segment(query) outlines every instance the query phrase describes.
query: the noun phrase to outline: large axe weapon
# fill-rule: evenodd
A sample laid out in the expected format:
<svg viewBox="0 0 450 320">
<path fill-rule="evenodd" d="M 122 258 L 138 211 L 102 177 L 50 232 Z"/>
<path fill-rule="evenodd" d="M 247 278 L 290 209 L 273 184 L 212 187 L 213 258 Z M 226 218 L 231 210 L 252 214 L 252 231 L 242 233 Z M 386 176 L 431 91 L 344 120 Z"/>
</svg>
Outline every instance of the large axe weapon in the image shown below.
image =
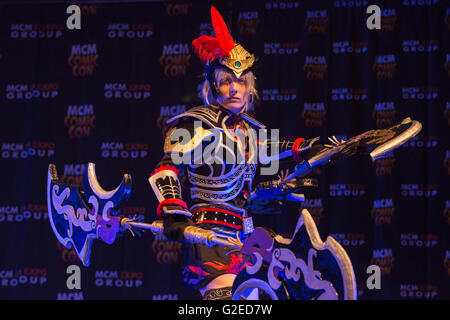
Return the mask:
<svg viewBox="0 0 450 320">
<path fill-rule="evenodd" d="M 149 223 L 140 222 L 135 218 L 129 218 L 120 215 L 120 209 L 130 196 L 131 190 L 131 178 L 130 174 L 124 174 L 123 179 L 119 186 L 111 191 L 105 191 L 99 183 L 96 176 L 94 163 L 88 163 L 81 187 L 64 184 L 60 182 L 55 165 L 50 163 L 48 170 L 47 187 L 47 203 L 50 223 L 53 231 L 59 242 L 69 249 L 73 247 L 78 257 L 85 266 L 89 266 L 93 239 L 100 239 L 108 244 L 112 244 L 118 232 L 128 229 L 134 236 L 134 231 L 141 230 L 150 230 L 155 234 L 163 234 L 163 222 L 159 220 Z M 233 237 L 227 237 L 217 234 L 213 231 L 202 229 L 194 226 L 190 226 L 185 229 L 184 235 L 186 240 L 193 243 L 203 244 L 207 246 L 220 245 L 228 246 L 234 249 L 238 249 L 243 245 Z"/>
<path fill-rule="evenodd" d="M 328 148 L 325 148 L 310 158 L 297 165 L 293 173 L 286 177 L 286 180 L 305 176 L 315 169 L 320 165 L 324 164 L 336 159 L 344 159 L 357 154 L 369 155 L 372 161 L 374 161 L 380 158 L 389 151 L 393 150 L 418 134 L 422 128 L 422 123 L 407 117 L 400 122 L 395 124 L 389 128 L 370 130 L 350 138 L 346 141 L 341 141 L 330 139 L 333 145 Z"/>
</svg>

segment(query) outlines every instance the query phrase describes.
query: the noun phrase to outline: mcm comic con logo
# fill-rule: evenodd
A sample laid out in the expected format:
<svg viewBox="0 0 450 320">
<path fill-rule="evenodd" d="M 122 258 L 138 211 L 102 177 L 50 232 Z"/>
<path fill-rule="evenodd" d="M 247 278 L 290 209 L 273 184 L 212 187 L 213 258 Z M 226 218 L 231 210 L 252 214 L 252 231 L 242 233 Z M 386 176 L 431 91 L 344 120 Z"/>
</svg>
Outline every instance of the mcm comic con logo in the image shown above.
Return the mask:
<svg viewBox="0 0 450 320">
<path fill-rule="evenodd" d="M 264 43 L 264 51 L 263 51 L 265 55 L 293 55 L 298 53 L 299 51 L 299 42 L 286 42 L 280 43 L 276 42 L 273 42 L 269 43 Z"/>
<path fill-rule="evenodd" d="M 377 80 L 388 80 L 392 79 L 396 70 L 397 66 L 396 60 L 395 59 L 395 55 L 391 54 L 389 55 L 383 55 L 377 56 L 375 57 L 375 61 L 371 69 L 375 72 Z"/>
<path fill-rule="evenodd" d="M 434 285 L 428 285 L 408 284 L 400 284 L 399 289 L 400 297 L 405 298 L 409 298 L 409 299 L 413 298 L 422 299 L 430 299 L 434 298 L 438 296 L 438 286 Z"/>
<path fill-rule="evenodd" d="M 57 39 L 62 37 L 65 26 L 61 24 L 10 24 L 10 37 L 13 39 Z"/>
<path fill-rule="evenodd" d="M 347 54 L 351 53 L 362 54 L 367 52 L 368 50 L 368 44 L 367 42 L 345 41 L 334 41 L 332 45 L 332 50 L 334 54 Z"/>
<path fill-rule="evenodd" d="M 366 195 L 367 189 L 367 185 L 363 184 L 330 184 L 329 187 L 329 195 L 332 197 L 341 197 L 358 196 L 362 196 Z"/>
<path fill-rule="evenodd" d="M 191 55 L 188 43 L 181 43 L 177 44 L 165 44 L 162 49 L 162 53 L 159 59 L 159 62 L 163 69 L 164 75 L 169 78 L 181 76 L 185 76 L 186 74 L 187 67 L 190 66 Z"/>
<path fill-rule="evenodd" d="M 386 199 L 380 199 L 374 200 L 372 209 L 371 210 L 371 215 L 374 220 L 375 226 L 389 225 L 392 223 L 392 219 L 394 216 L 395 209 L 392 198 L 388 198 Z"/>
<path fill-rule="evenodd" d="M 27 203 L 29 204 L 17 205 L 4 205 L 0 206 L 0 223 L 11 223 L 9 222 L 18 223 L 30 221 L 37 221 L 48 220 L 48 212 L 46 204 L 38 203 Z"/>
<path fill-rule="evenodd" d="M 394 122 L 397 113 L 395 105 L 396 104 L 392 101 L 380 101 L 375 104 L 372 113 L 372 117 L 375 121 L 375 124 L 377 128 L 386 128 L 392 126 Z"/>
<path fill-rule="evenodd" d="M 407 233 L 401 233 L 400 236 L 400 245 L 403 247 L 411 247 L 424 248 L 422 247 L 431 248 L 436 247 L 438 244 L 438 238 L 439 238 L 437 234 L 427 234 Z"/>
<path fill-rule="evenodd" d="M 426 52 L 430 53 L 431 52 L 435 52 L 439 50 L 439 41 L 437 40 L 404 40 L 402 43 L 402 48 L 403 52 Z"/>
<path fill-rule="evenodd" d="M 267 102 L 274 101 L 279 102 L 283 102 L 292 101 L 297 99 L 297 91 L 296 87 L 291 89 L 287 88 L 285 89 L 262 89 L 261 92 L 261 100 Z"/>
<path fill-rule="evenodd" d="M 87 164 L 83 163 L 81 164 L 65 164 L 64 166 L 63 175 L 60 176 L 60 182 L 64 184 L 75 186 L 81 186 L 83 181 L 83 177 L 86 172 L 87 166 Z"/>
<path fill-rule="evenodd" d="M 377 31 L 384 32 L 391 32 L 394 30 L 397 20 L 397 16 L 396 9 L 394 8 L 382 8 L 381 11 L 381 27 L 382 28 Z"/>
<path fill-rule="evenodd" d="M 437 184 L 401 184 L 400 188 L 402 197 L 423 197 L 427 198 L 434 197 L 438 194 L 439 188 Z"/>
<path fill-rule="evenodd" d="M 322 127 L 326 117 L 326 110 L 324 102 L 306 103 L 305 101 L 303 110 L 300 116 L 304 119 L 305 125 L 305 127 L 310 128 L 318 128 Z"/>
<path fill-rule="evenodd" d="M 418 101 L 423 100 L 427 100 L 429 101 L 437 99 L 439 94 L 439 88 L 437 87 L 403 87 L 402 90 L 402 98 L 405 100 L 413 100 Z"/>
<path fill-rule="evenodd" d="M 41 158 L 48 158 L 54 156 L 55 152 L 55 142 L 51 141 L 34 141 L 26 143 L 13 143 L 5 142 L 1 143 L 1 147 L 0 151 L 1 159 L 18 159 Z"/>
<path fill-rule="evenodd" d="M 151 97 L 151 85 L 147 83 L 137 84 L 139 83 L 132 83 L 128 84 L 124 83 L 105 83 L 104 88 L 104 97 L 107 99 L 114 99 L 137 100 L 145 100 Z"/>
<path fill-rule="evenodd" d="M 307 80 L 323 80 L 325 75 L 327 71 L 327 66 L 326 57 L 324 56 L 306 56 L 305 58 L 305 62 L 303 66 L 303 71 L 305 72 Z"/>
<path fill-rule="evenodd" d="M 92 76 L 94 72 L 94 68 L 98 66 L 98 62 L 99 56 L 95 42 L 90 44 L 82 44 L 72 45 L 71 49 L 71 53 L 68 59 L 68 64 L 71 69 L 73 77 L 85 77 Z"/>
<path fill-rule="evenodd" d="M 94 121 L 96 117 L 92 103 L 86 105 L 69 105 L 67 109 L 67 113 L 64 119 L 64 124 L 68 129 L 68 134 L 71 139 L 82 138 L 89 137 L 91 133 L 91 129 L 94 129 L 95 127 Z"/>
<path fill-rule="evenodd" d="M 331 99 L 334 101 L 363 101 L 367 99 L 368 95 L 368 90 L 365 88 L 337 88 L 331 90 Z"/>
<path fill-rule="evenodd" d="M 140 288 L 143 284 L 143 280 L 144 276 L 143 272 L 128 271 L 106 270 L 95 270 L 94 283 L 96 287 L 109 288 Z"/>
<path fill-rule="evenodd" d="M 53 99 L 57 97 L 59 93 L 59 83 L 33 83 L 29 84 L 6 84 L 6 100 L 23 100 L 40 99 L 38 98 L 47 99 Z"/>
<path fill-rule="evenodd" d="M 256 34 L 260 21 L 258 13 L 258 11 L 243 11 L 245 12 L 240 12 L 239 11 L 237 24 L 239 29 L 239 33 L 244 36 L 247 36 Z"/>
<path fill-rule="evenodd" d="M 41 286 L 40 287 L 45 285 L 47 281 L 48 271 L 46 268 L 26 267 L 14 270 L 12 269 L 0 270 L 0 287 L 9 287 L 13 288 L 18 287 Z"/>
<path fill-rule="evenodd" d="M 328 22 L 327 10 L 308 10 L 310 11 L 306 11 L 306 14 L 305 25 L 309 34 L 325 34 Z"/>
<path fill-rule="evenodd" d="M 152 23 L 135 23 L 131 24 L 127 23 L 120 23 L 108 24 L 107 29 L 107 37 L 111 39 L 147 39 L 151 37 L 154 33 L 154 27 Z"/>
<path fill-rule="evenodd" d="M 394 259 L 393 255 L 392 250 L 391 248 L 382 248 L 380 249 L 374 249 L 372 254 L 372 258 L 371 259 L 370 264 L 374 265 L 378 265 L 380 268 L 382 276 L 383 275 L 390 275 L 394 266 Z"/>
<path fill-rule="evenodd" d="M 122 143 L 124 142 L 103 142 L 101 145 L 101 158 L 118 159 L 142 159 L 148 157 L 149 148 L 148 144 L 144 143 L 134 142 Z"/>
</svg>

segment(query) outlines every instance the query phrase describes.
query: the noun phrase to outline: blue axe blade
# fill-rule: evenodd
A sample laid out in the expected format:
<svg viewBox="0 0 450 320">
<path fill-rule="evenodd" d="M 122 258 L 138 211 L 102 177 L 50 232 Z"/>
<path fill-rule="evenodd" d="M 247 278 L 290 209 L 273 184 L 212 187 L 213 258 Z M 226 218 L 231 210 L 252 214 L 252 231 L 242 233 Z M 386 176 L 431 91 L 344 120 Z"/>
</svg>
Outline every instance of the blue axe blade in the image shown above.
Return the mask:
<svg viewBox="0 0 450 320">
<path fill-rule="evenodd" d="M 245 240 L 241 252 L 246 255 L 252 257 L 251 261 L 237 276 L 233 284 L 233 300 L 246 295 L 255 288 L 259 289 L 260 299 L 268 298 L 274 300 L 314 300 L 318 299 L 335 300 L 357 300 L 356 281 L 351 261 L 342 246 L 330 236 L 322 243 L 314 221 L 308 211 L 304 209 L 299 217 L 294 234 L 290 240 L 277 235 L 272 234 L 263 228 L 256 228 L 252 234 Z"/>
<path fill-rule="evenodd" d="M 59 242 L 69 249 L 73 247 L 79 258 L 85 266 L 89 266 L 90 262 L 92 240 L 100 238 L 109 244 L 114 241 L 115 235 L 118 229 L 119 217 L 115 217 L 119 209 L 129 198 L 131 191 L 131 175 L 125 174 L 121 183 L 117 188 L 111 191 L 105 191 L 98 182 L 95 172 L 95 164 L 89 163 L 84 176 L 82 186 L 80 187 L 60 183 L 55 165 L 50 163 L 48 170 L 47 187 L 47 203 L 50 223 L 53 231 Z"/>
</svg>

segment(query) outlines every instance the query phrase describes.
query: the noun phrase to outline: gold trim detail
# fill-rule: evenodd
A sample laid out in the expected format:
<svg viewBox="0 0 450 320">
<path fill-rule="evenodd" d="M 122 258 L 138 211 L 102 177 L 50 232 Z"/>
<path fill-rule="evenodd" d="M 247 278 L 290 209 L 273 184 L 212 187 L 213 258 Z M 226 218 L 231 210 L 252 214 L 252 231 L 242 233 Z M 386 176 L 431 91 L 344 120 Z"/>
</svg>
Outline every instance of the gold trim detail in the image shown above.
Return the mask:
<svg viewBox="0 0 450 320">
<path fill-rule="evenodd" d="M 238 79 L 244 71 L 252 67 L 254 63 L 254 54 L 251 54 L 247 51 L 240 45 L 238 43 L 230 52 L 230 57 L 222 57 L 218 59 L 220 63 L 233 71 Z"/>
</svg>

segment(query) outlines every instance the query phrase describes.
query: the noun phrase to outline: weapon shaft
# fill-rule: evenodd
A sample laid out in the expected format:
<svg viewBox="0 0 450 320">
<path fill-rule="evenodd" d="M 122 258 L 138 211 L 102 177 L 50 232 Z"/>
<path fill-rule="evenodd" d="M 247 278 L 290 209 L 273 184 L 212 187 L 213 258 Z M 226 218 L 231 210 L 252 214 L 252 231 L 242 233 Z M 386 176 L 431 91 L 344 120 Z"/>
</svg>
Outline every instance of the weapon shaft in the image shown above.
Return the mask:
<svg viewBox="0 0 450 320">
<path fill-rule="evenodd" d="M 226 238 L 220 236 L 213 231 L 200 228 L 194 226 L 190 226 L 185 229 L 184 234 L 185 239 L 190 242 L 198 244 L 202 244 L 210 247 L 216 245 L 221 245 L 229 247 L 233 249 L 239 249 L 243 246 L 241 242 L 230 237 Z M 162 234 L 164 229 L 163 225 L 163 221 L 157 220 L 150 224 L 146 223 L 129 221 L 125 218 L 123 218 L 121 224 L 126 227 L 130 226 L 136 228 L 150 230 L 154 234 Z"/>
<path fill-rule="evenodd" d="M 148 223 L 135 222 L 123 221 L 122 223 L 125 227 L 128 225 L 140 229 L 150 230 L 152 233 L 157 234 L 162 233 L 163 231 L 163 222 L 158 220 L 150 224 Z"/>
</svg>

